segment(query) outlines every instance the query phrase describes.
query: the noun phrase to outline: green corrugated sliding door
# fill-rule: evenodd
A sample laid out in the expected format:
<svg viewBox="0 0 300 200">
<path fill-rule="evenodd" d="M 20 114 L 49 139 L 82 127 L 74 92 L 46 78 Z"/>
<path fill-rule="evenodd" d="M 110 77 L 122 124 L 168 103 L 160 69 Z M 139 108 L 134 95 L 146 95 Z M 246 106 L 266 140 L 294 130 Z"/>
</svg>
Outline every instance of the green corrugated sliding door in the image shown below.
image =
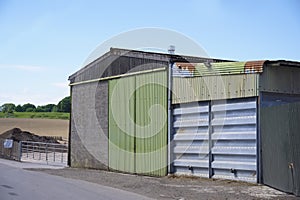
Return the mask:
<svg viewBox="0 0 300 200">
<path fill-rule="evenodd" d="M 167 89 L 166 85 L 167 81 L 167 76 L 166 72 L 160 72 L 156 73 L 151 73 L 140 75 L 136 77 L 136 142 L 136 173 L 157 176 L 165 176 L 167 173 Z"/>
<path fill-rule="evenodd" d="M 135 87 L 135 77 L 127 77 L 120 79 L 114 79 L 109 81 L 109 168 L 115 170 L 132 173 L 136 172 L 135 171 L 134 150 L 135 146 L 134 143 L 135 125 L 134 121 L 135 101 L 134 95 Z"/>
<path fill-rule="evenodd" d="M 134 76 L 118 79 L 109 80 L 109 167 L 112 169 L 125 172 L 143 174 L 157 176 L 163 176 L 167 174 L 167 86 L 167 75 L 165 71 L 161 72 L 150 73 Z"/>
</svg>

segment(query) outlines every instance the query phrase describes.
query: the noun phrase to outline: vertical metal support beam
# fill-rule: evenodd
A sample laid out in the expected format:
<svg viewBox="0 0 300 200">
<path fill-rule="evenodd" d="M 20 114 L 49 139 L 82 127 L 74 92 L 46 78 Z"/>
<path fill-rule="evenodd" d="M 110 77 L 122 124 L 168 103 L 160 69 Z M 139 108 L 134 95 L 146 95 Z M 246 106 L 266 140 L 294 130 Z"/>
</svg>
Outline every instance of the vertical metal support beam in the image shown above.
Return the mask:
<svg viewBox="0 0 300 200">
<path fill-rule="evenodd" d="M 168 127 L 168 134 L 167 132 L 168 138 L 167 138 L 168 140 L 167 142 L 168 148 L 167 154 L 168 158 L 168 173 L 172 173 L 173 172 L 172 165 L 172 160 L 173 162 L 172 155 L 171 141 L 172 127 L 173 123 L 172 112 L 172 69 L 173 63 L 172 58 L 170 58 L 168 70 L 168 86 L 167 84 L 168 90 Z"/>
<path fill-rule="evenodd" d="M 209 125 L 208 130 L 208 138 L 209 154 L 209 178 L 212 178 L 213 174 L 212 167 L 212 163 L 213 159 L 212 154 L 212 131 L 213 133 L 212 120 L 213 116 L 212 115 L 212 101 L 209 101 L 209 108 L 208 112 L 209 120 L 208 127 Z"/>
<path fill-rule="evenodd" d="M 69 127 L 68 141 L 68 145 L 67 160 L 67 165 L 70 166 L 71 166 L 71 149 L 72 151 L 71 146 L 71 133 L 72 117 L 72 86 L 70 86 L 70 90 L 71 104 L 70 112 Z"/>
<path fill-rule="evenodd" d="M 110 91 L 109 82 L 108 80 L 107 91 L 107 100 L 108 104 L 107 117 L 107 130 L 108 128 L 107 135 L 107 139 L 108 143 L 107 148 L 107 170 L 110 171 L 111 171 L 110 166 L 110 149 L 109 151 L 110 145 L 110 111 L 111 107 L 110 98 Z M 71 167 L 70 164 L 69 166 Z M 69 145 L 70 147 L 70 144 Z M 70 152 L 69 153 L 70 155 Z"/>
<path fill-rule="evenodd" d="M 260 91 L 258 98 L 257 96 L 256 113 L 257 118 L 256 125 L 256 138 L 257 144 L 256 149 L 257 147 L 256 155 L 257 159 L 256 163 L 257 167 L 256 171 L 257 179 L 257 183 L 263 183 L 262 174 L 262 161 L 261 156 L 262 152 L 261 147 L 261 139 L 260 122 L 260 107 L 262 98 L 261 97 L 262 93 Z"/>
<path fill-rule="evenodd" d="M 137 126 L 136 113 L 137 108 L 136 103 L 137 99 L 136 98 L 137 94 L 136 96 L 137 82 L 136 84 L 137 80 L 137 77 L 135 77 L 134 80 L 134 95 L 133 93 L 134 97 L 134 120 L 133 118 L 134 122 L 134 145 L 133 143 L 134 147 L 134 157 L 133 161 L 134 160 L 133 166 L 134 170 L 133 168 L 134 173 L 137 173 L 136 164 L 137 166 L 137 148 L 136 127 Z"/>
</svg>

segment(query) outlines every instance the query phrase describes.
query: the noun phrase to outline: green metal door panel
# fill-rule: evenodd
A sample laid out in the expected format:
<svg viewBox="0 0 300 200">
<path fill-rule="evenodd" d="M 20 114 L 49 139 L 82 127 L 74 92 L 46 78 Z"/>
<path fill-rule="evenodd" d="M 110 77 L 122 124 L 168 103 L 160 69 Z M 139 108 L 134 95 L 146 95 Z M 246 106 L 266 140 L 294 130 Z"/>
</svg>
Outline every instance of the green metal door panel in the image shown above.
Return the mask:
<svg viewBox="0 0 300 200">
<path fill-rule="evenodd" d="M 135 77 L 125 77 L 127 78 L 115 79 L 109 81 L 109 165 L 110 169 L 131 173 L 135 172 L 134 168 L 135 164 L 134 157 L 134 143 L 135 125 L 134 120 L 135 100 L 134 96 L 135 86 Z"/>
<path fill-rule="evenodd" d="M 136 173 L 157 176 L 163 176 L 167 174 L 167 72 L 156 72 L 158 73 L 145 74 L 136 76 L 136 126 Z"/>
<path fill-rule="evenodd" d="M 289 123 L 287 119 L 289 118 L 289 114 L 288 109 L 284 106 L 274 106 L 270 107 L 266 107 L 261 109 L 261 123 L 262 153 L 263 180 L 264 184 L 283 190 L 287 192 L 292 192 L 292 183 L 289 171 L 288 164 L 291 159 L 291 155 L 288 150 L 289 146 L 289 138 L 287 137 L 289 134 Z"/>
<path fill-rule="evenodd" d="M 261 126 L 262 160 L 262 173 L 263 183 L 280 190 L 300 196 L 300 144 L 300 103 L 298 102 L 283 103 L 279 105 L 280 101 L 275 101 L 273 106 L 263 107 L 261 109 Z"/>
<path fill-rule="evenodd" d="M 131 173 L 143 174 L 157 176 L 163 176 L 167 174 L 167 72 L 156 72 L 154 73 L 145 74 L 118 79 L 110 80 L 109 83 L 109 165 L 110 169 Z"/>
</svg>

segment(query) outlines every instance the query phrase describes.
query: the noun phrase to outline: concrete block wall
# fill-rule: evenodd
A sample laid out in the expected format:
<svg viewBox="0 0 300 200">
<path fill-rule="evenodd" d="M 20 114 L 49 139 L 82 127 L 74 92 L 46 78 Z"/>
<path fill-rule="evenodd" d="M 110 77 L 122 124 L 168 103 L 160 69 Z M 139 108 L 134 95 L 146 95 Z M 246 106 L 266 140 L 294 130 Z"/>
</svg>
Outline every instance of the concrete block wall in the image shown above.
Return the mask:
<svg viewBox="0 0 300 200">
<path fill-rule="evenodd" d="M 93 168 L 98 169 L 108 169 L 108 81 L 103 81 L 101 82 L 96 82 L 72 86 L 71 90 L 72 100 L 71 126 L 70 149 L 70 163 L 71 167 Z"/>
</svg>

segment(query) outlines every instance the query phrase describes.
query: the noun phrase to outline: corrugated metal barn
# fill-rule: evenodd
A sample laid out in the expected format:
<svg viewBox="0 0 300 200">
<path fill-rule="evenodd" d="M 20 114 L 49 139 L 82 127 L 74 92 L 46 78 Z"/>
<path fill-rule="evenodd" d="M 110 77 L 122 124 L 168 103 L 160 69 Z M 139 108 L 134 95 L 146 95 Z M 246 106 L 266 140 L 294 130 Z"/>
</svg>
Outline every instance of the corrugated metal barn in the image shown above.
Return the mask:
<svg viewBox="0 0 300 200">
<path fill-rule="evenodd" d="M 284 191 L 300 195 L 300 148 L 300 127 L 299 123 L 300 117 L 300 63 L 289 61 L 262 61 L 236 62 L 224 60 L 111 48 L 110 51 L 69 77 L 71 89 L 72 105 L 70 128 L 70 147 L 69 164 L 73 167 L 84 167 L 158 176 L 164 176 L 168 174 L 179 174 L 216 178 L 221 178 L 263 183 Z"/>
</svg>

